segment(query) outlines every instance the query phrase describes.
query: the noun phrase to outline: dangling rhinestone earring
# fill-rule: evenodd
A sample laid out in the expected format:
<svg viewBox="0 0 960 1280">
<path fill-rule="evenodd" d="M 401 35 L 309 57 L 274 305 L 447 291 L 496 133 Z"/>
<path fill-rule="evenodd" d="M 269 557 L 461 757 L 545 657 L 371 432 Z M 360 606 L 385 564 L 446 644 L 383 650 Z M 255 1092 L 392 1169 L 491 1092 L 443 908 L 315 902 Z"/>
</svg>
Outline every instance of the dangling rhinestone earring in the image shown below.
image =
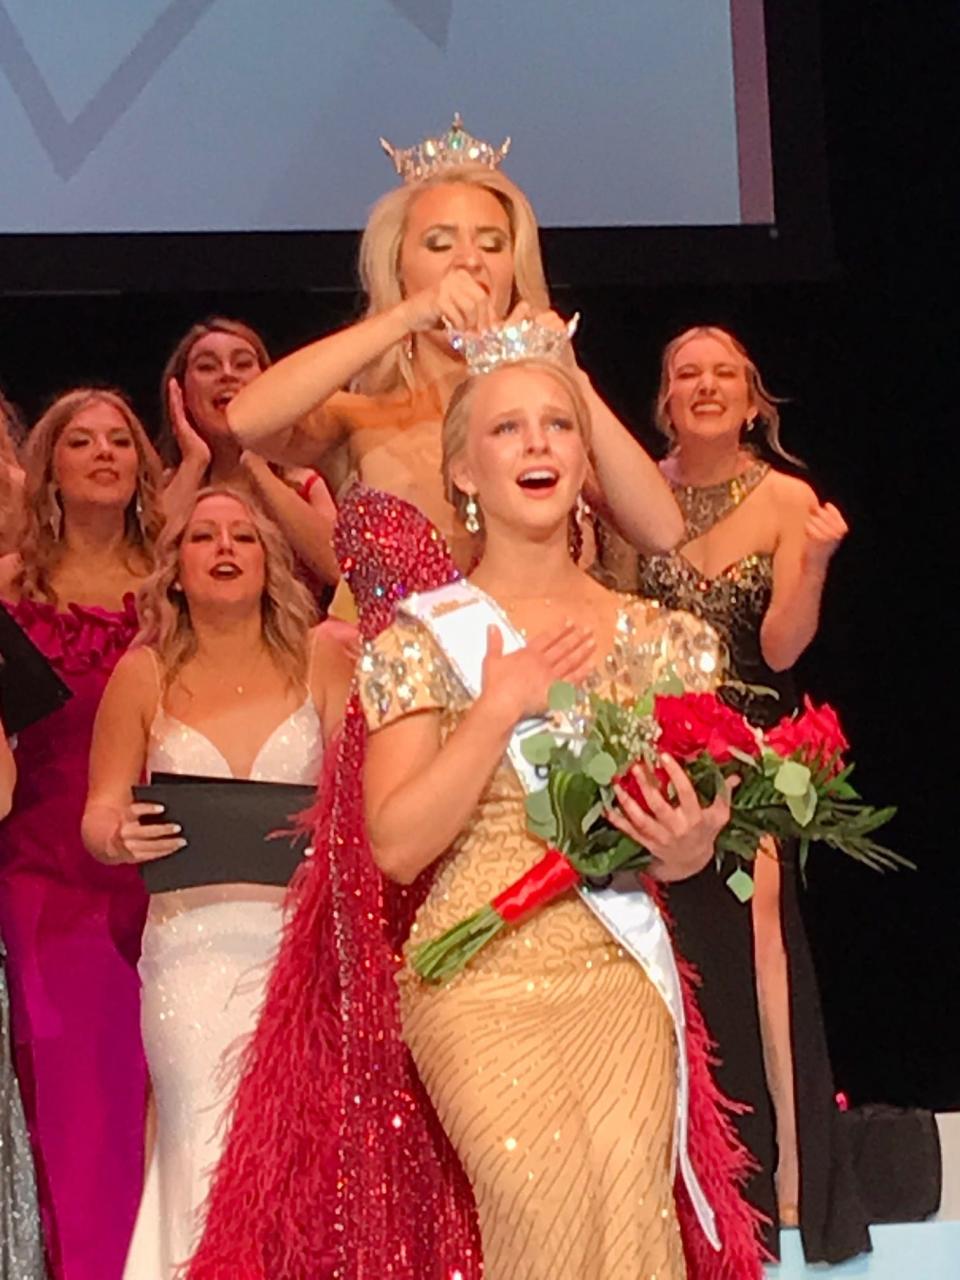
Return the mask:
<svg viewBox="0 0 960 1280">
<path fill-rule="evenodd" d="M 474 495 L 467 495 L 465 507 L 464 522 L 464 526 L 467 532 L 474 535 L 480 532 L 479 508 Z"/>
<path fill-rule="evenodd" d="M 579 564 L 583 551 L 583 521 L 589 517 L 591 510 L 580 492 L 578 494 L 575 509 L 570 513 L 569 538 L 568 547 L 571 557 L 575 564 Z"/>
<path fill-rule="evenodd" d="M 403 350 L 406 360 L 411 364 L 413 363 L 415 354 L 414 334 L 408 333 L 403 341 Z"/>
<path fill-rule="evenodd" d="M 138 487 L 136 492 L 135 505 L 135 516 L 142 540 L 146 538 L 146 532 L 143 519 L 143 504 L 140 492 Z"/>
<path fill-rule="evenodd" d="M 54 541 L 60 542 L 62 532 L 63 514 L 56 488 L 51 485 L 49 493 L 50 505 L 49 527 Z"/>
</svg>

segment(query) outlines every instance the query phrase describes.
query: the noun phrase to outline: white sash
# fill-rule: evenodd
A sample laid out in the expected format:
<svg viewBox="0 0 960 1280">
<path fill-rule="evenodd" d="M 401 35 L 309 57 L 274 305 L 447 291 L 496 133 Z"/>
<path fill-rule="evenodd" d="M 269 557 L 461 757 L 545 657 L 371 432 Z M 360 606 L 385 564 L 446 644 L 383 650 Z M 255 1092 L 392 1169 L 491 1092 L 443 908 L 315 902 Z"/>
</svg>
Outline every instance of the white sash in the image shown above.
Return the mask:
<svg viewBox="0 0 960 1280">
<path fill-rule="evenodd" d="M 689 1108 L 689 1080 L 682 989 L 673 948 L 664 921 L 650 895 L 630 876 L 626 888 L 595 889 L 582 886 L 577 890 L 586 906 L 593 912 L 615 940 L 638 962 L 659 992 L 673 1020 L 677 1054 L 677 1105 L 674 1149 L 686 1187 L 705 1235 L 716 1250 L 721 1248 L 714 1214 L 690 1160 L 688 1144 Z M 460 580 L 431 591 L 412 594 L 397 605 L 398 612 L 414 618 L 424 624 L 453 667 L 467 693 L 474 698 L 480 694 L 488 626 L 497 626 L 503 638 L 503 653 L 512 653 L 526 644 L 495 601 L 467 581 Z M 521 721 L 514 730 L 508 749 L 509 758 L 527 793 L 544 788 L 546 780 L 522 753 L 523 740 L 549 729 L 551 722 L 542 716 Z"/>
</svg>

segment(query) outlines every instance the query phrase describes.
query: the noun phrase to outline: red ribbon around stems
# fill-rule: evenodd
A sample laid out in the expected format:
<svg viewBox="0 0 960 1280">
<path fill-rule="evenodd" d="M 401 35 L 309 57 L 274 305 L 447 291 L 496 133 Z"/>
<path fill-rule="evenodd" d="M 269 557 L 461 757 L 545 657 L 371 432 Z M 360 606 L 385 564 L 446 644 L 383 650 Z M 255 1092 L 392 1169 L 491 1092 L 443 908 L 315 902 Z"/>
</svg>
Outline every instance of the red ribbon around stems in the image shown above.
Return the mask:
<svg viewBox="0 0 960 1280">
<path fill-rule="evenodd" d="M 516 924 L 581 881 L 581 875 L 560 850 L 550 847 L 544 856 L 520 878 L 492 900 L 491 905 L 507 924 Z"/>
</svg>

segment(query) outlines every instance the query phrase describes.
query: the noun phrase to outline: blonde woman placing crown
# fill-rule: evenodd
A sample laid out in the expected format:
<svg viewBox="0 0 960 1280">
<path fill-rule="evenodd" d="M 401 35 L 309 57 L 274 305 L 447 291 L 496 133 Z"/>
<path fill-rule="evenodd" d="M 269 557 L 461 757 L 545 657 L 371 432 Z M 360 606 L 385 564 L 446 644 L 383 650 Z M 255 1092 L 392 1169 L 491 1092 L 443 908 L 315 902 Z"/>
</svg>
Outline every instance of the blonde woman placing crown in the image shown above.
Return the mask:
<svg viewBox="0 0 960 1280">
<path fill-rule="evenodd" d="M 336 490 L 348 475 L 409 501 L 429 518 L 448 541 L 460 568 L 468 568 L 476 549 L 444 495 L 440 479 L 440 424 L 449 398 L 465 375 L 464 359 L 451 347 L 444 324 L 462 332 L 480 332 L 510 320 L 532 317 L 559 330 L 564 322 L 552 311 L 541 260 L 536 219 L 525 195 L 496 167 L 504 152 L 469 136 L 457 119 L 448 134 L 404 151 L 390 149 L 392 160 L 406 182 L 380 199 L 370 214 L 360 247 L 359 272 L 367 303 L 363 320 L 290 354 L 241 390 L 227 409 L 228 423 L 242 445 L 280 463 L 318 465 Z M 681 536 L 682 524 L 676 504 L 653 462 L 597 394 L 569 355 L 589 408 L 599 485 L 614 519 L 629 542 L 648 553 L 670 549 Z"/>
</svg>

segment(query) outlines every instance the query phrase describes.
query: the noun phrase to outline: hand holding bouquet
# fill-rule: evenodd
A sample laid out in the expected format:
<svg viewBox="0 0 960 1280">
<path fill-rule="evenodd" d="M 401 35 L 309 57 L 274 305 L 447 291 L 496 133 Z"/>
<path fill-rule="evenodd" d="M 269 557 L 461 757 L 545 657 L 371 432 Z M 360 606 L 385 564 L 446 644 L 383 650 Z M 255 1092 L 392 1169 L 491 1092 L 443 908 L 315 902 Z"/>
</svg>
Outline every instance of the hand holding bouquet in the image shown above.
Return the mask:
<svg viewBox="0 0 960 1280">
<path fill-rule="evenodd" d="M 762 734 L 713 693 L 685 693 L 677 678 L 669 678 L 626 707 L 592 694 L 587 715 L 576 715 L 576 690 L 563 682 L 551 689 L 552 727 L 524 742 L 523 752 L 546 784 L 527 797 L 528 827 L 549 846 L 536 866 L 474 915 L 414 951 L 413 968 L 428 981 L 441 982 L 459 972 L 491 938 L 581 882 L 604 886 L 616 872 L 649 868 L 652 852 L 637 838 L 644 826 L 617 814 L 617 791 L 655 821 L 664 814 L 651 782 L 667 802 L 677 799 L 677 789 L 661 758 L 666 754 L 682 765 L 701 807 L 730 814 L 713 843 L 718 870 L 731 855 L 736 866 L 726 883 L 745 902 L 754 888 L 749 870 L 763 836 L 799 840 L 801 871 L 805 866 L 811 842 L 821 842 L 877 870 L 913 865 L 873 839 L 873 833 L 894 815 L 893 809 L 865 806 L 849 781 L 853 767 L 842 759 L 848 744 L 834 710 L 805 701 L 803 710 Z M 732 778 L 741 779 L 731 796 Z"/>
</svg>

